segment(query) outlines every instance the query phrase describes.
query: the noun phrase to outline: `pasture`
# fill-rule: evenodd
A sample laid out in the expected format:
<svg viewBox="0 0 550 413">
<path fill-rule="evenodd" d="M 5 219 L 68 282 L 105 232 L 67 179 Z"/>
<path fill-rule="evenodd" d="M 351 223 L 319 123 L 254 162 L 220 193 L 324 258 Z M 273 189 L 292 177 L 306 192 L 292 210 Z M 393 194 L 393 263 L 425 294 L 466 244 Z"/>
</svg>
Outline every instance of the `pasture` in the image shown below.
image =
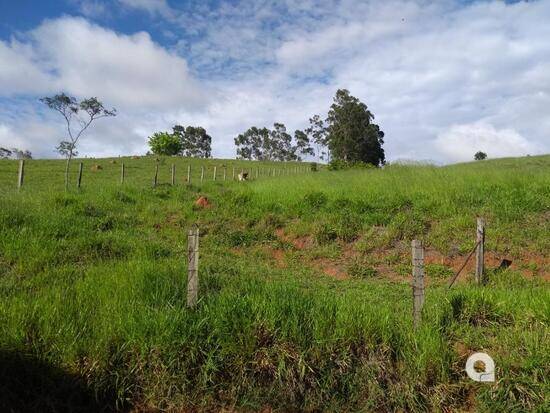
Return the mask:
<svg viewBox="0 0 550 413">
<path fill-rule="evenodd" d="M 213 410 L 256 411 L 549 411 L 550 385 L 550 287 L 550 155 L 486 161 L 442 167 L 393 165 L 380 169 L 310 172 L 309 165 L 208 160 L 208 178 L 200 183 L 200 160 L 167 158 L 160 160 L 157 187 L 151 185 L 157 160 L 150 158 L 85 159 L 81 189 L 75 187 L 78 159 L 73 163 L 69 191 L 63 190 L 64 161 L 27 161 L 22 190 L 17 190 L 17 162 L 0 160 L 0 368 L 3 411 L 17 405 L 36 412 L 53 406 L 60 410 L 209 411 Z M 421 239 L 426 247 L 426 300 L 419 329 L 412 329 L 410 240 Z M 477 216 L 486 219 L 486 280 L 483 286 L 473 283 L 473 263 L 468 264 L 451 290 L 446 285 L 474 245 Z M 199 302 L 195 309 L 186 308 L 187 231 L 194 223 L 200 228 Z M 475 383 L 464 374 L 465 359 L 475 351 L 486 351 L 496 361 L 496 383 Z M 261 168 L 264 174 L 248 182 L 222 181 L 220 172 L 225 164 L 228 170 Z M 287 172 L 274 176 L 264 171 L 283 165 Z M 120 162 L 125 161 L 126 181 L 120 184 Z M 200 195 L 209 199 L 207 207 L 194 205 Z M 176 164 L 176 184 L 171 186 L 171 163 Z M 508 269 L 497 268 L 504 257 L 513 263 Z M 190 161 L 193 175 L 190 184 L 184 178 Z M 211 177 L 214 164 L 218 169 L 216 182 Z"/>
</svg>

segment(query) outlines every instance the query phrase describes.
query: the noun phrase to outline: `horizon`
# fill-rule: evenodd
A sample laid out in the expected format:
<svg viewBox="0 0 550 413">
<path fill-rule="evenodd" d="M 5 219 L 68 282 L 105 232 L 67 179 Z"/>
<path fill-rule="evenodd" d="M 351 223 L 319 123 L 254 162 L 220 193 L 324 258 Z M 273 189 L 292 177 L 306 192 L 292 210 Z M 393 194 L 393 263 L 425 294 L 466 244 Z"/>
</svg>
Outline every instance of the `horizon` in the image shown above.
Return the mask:
<svg viewBox="0 0 550 413">
<path fill-rule="evenodd" d="M 251 126 L 270 127 L 276 122 L 284 123 L 290 132 L 307 127 L 308 118 L 316 114 L 325 117 L 337 88 L 346 88 L 368 106 L 385 135 L 385 152 L 390 163 L 402 160 L 427 161 L 442 165 L 471 161 L 476 150 L 486 152 L 490 159 L 550 154 L 550 119 L 544 109 L 550 106 L 550 44 L 544 40 L 550 37 L 550 1 L 448 1 L 431 4 L 420 1 L 358 2 L 345 1 L 277 2 L 217 1 L 208 3 L 155 0 L 121 0 L 113 1 L 56 0 L 37 4 L 0 0 L 0 112 L 0 146 L 30 150 L 37 159 L 56 159 L 54 148 L 64 136 L 63 120 L 40 103 L 37 99 L 63 91 L 80 99 L 96 95 L 107 107 L 117 107 L 118 117 L 99 120 L 83 137 L 78 150 L 82 156 L 101 158 L 142 155 L 147 151 L 147 137 L 156 131 L 169 130 L 175 124 L 203 126 L 212 137 L 213 158 L 235 159 L 234 138 Z"/>
</svg>

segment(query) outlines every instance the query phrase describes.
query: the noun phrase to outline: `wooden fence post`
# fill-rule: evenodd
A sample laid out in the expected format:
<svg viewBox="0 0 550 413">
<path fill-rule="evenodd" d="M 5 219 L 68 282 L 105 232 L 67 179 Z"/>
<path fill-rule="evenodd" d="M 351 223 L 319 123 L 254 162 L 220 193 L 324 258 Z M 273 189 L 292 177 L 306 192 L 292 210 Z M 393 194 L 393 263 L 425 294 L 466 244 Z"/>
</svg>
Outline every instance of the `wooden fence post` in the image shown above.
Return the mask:
<svg viewBox="0 0 550 413">
<path fill-rule="evenodd" d="M 213 177 L 213 181 L 216 181 L 217 167 L 218 166 L 214 166 Z"/>
<path fill-rule="evenodd" d="M 259 175 L 259 167 L 257 167 L 256 170 L 256 179 L 258 179 Z"/>
<path fill-rule="evenodd" d="M 223 181 L 226 181 L 226 175 L 227 167 L 224 166 L 223 177 Z"/>
<path fill-rule="evenodd" d="M 196 306 L 198 299 L 198 276 L 199 242 L 199 228 L 196 226 L 188 231 L 188 269 L 187 292 L 187 306 L 191 308 Z"/>
<path fill-rule="evenodd" d="M 232 172 L 232 180 L 235 180 L 235 167 L 233 167 Z"/>
<path fill-rule="evenodd" d="M 175 184 L 175 164 L 172 164 L 171 167 L 171 185 L 174 186 Z"/>
<path fill-rule="evenodd" d="M 18 181 L 18 189 L 21 189 L 22 185 L 23 187 L 24 173 L 24 159 L 21 159 L 19 162 Z"/>
<path fill-rule="evenodd" d="M 200 181 L 202 184 L 204 177 L 204 166 L 201 166 L 201 172 Z"/>
<path fill-rule="evenodd" d="M 155 187 L 157 186 L 158 178 L 158 162 L 155 166 L 155 172 L 153 182 L 153 187 Z"/>
<path fill-rule="evenodd" d="M 83 168 L 83 164 L 81 161 L 79 164 L 79 167 L 77 179 L 77 188 L 80 188 L 81 186 L 82 174 Z"/>
<path fill-rule="evenodd" d="M 413 301 L 413 323 L 415 330 L 420 325 L 421 317 L 421 313 L 424 301 L 424 251 L 422 241 L 418 240 L 412 240 L 412 255 L 413 277 L 412 283 Z"/>
<path fill-rule="evenodd" d="M 122 185 L 124 183 L 125 175 L 125 169 L 124 162 L 122 162 L 121 165 L 121 174 L 120 181 Z"/>
<path fill-rule="evenodd" d="M 477 242 L 476 255 L 476 270 L 475 275 L 476 283 L 480 285 L 483 281 L 484 265 L 484 252 L 485 230 L 485 222 L 483 218 L 477 218 L 477 225 L 476 238 Z"/>
<path fill-rule="evenodd" d="M 187 171 L 187 183 L 190 184 L 191 182 L 191 166 L 189 163 Z"/>
</svg>

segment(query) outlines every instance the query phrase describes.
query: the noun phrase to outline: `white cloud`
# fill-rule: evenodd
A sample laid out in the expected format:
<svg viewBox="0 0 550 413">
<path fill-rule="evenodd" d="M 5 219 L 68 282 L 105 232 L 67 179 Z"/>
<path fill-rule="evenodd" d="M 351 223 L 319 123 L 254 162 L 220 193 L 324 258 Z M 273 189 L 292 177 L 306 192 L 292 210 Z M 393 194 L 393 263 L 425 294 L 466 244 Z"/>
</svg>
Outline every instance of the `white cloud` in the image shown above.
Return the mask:
<svg viewBox="0 0 550 413">
<path fill-rule="evenodd" d="M 123 35 L 90 23 L 86 19 L 65 17 L 59 19 L 47 21 L 22 37 L 19 41 L 13 40 L 9 43 L 0 42 L 0 54 L 13 59 L 14 63 L 0 70 L 0 95 L 8 96 L 27 91 L 39 93 L 55 90 L 62 90 L 78 96 L 99 96 L 109 104 L 143 109 L 152 108 L 168 108 L 176 104 L 189 108 L 197 108 L 204 104 L 204 94 L 190 74 L 185 60 L 154 43 L 146 32 L 141 32 L 131 35 Z"/>
<path fill-rule="evenodd" d="M 513 129 L 505 129 L 497 130 L 493 125 L 480 122 L 471 124 L 453 125 L 447 130 L 438 135 L 435 141 L 436 148 L 447 157 L 446 158 L 452 161 L 469 161 L 473 159 L 474 154 L 478 151 L 483 151 L 491 158 L 526 155 L 536 153 L 541 149 L 537 145 L 529 141 Z"/>
<path fill-rule="evenodd" d="M 166 0 L 118 0 L 118 2 L 127 7 L 140 10 L 143 10 L 151 14 L 157 13 L 164 17 L 169 18 L 174 16 L 174 11 L 168 4 Z"/>
</svg>

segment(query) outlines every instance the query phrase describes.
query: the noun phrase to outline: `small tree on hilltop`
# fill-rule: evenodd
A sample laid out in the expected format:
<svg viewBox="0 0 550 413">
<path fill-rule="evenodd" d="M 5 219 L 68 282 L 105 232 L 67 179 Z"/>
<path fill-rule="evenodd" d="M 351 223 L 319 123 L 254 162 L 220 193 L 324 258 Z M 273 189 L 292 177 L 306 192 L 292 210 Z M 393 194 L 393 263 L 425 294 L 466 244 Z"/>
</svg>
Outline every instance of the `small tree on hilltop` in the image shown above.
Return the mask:
<svg viewBox="0 0 550 413">
<path fill-rule="evenodd" d="M 59 153 L 60 146 L 66 156 L 67 160 L 65 172 L 65 185 L 68 189 L 69 179 L 69 168 L 72 157 L 76 155 L 76 147 L 79 140 L 85 130 L 87 130 L 94 120 L 104 117 L 111 117 L 116 116 L 116 109 L 107 110 L 103 105 L 96 97 L 85 99 L 79 102 L 73 97 L 63 93 L 50 97 L 46 97 L 39 99 L 42 103 L 46 104 L 49 108 L 58 112 L 62 115 L 65 120 L 69 140 L 62 141 L 56 149 Z"/>
<path fill-rule="evenodd" d="M 179 136 L 166 132 L 157 132 L 148 138 L 148 142 L 151 149 L 151 152 L 157 155 L 164 155 L 171 156 L 179 154 L 182 150 L 183 146 Z"/>
<path fill-rule="evenodd" d="M 487 158 L 487 154 L 485 152 L 479 151 L 475 153 L 474 158 L 477 161 L 483 160 Z"/>
<path fill-rule="evenodd" d="M 339 89 L 329 110 L 327 119 L 328 127 L 328 146 L 334 159 L 349 162 L 363 162 L 378 166 L 385 163 L 385 155 L 382 147 L 384 134 L 376 124 L 372 123 L 374 116 L 365 104 L 344 89 Z"/>
</svg>

